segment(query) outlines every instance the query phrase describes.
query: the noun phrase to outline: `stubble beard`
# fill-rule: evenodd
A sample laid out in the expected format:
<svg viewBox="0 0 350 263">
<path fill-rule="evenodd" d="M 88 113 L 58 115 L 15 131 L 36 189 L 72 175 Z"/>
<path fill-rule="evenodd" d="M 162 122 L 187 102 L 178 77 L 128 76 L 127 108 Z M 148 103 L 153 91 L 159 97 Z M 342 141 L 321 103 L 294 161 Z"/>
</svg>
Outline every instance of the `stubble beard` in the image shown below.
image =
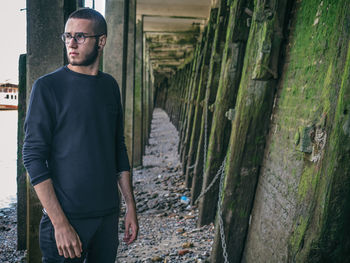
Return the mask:
<svg viewBox="0 0 350 263">
<path fill-rule="evenodd" d="M 67 55 L 69 63 L 70 64 L 73 66 L 89 66 L 93 64 L 96 60 L 98 56 L 98 45 L 97 40 L 93 50 L 88 54 L 87 54 L 83 60 L 84 61 L 79 62 L 75 62 L 70 59 L 68 53 Z"/>
</svg>

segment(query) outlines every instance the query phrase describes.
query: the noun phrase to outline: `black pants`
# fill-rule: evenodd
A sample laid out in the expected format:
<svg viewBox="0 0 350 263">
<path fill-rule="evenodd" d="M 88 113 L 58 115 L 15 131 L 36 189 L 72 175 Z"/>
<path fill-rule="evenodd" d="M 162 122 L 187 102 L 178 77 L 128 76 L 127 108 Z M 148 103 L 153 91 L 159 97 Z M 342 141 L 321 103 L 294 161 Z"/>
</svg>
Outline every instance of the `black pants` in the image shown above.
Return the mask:
<svg viewBox="0 0 350 263">
<path fill-rule="evenodd" d="M 82 262 L 87 263 L 114 263 L 116 259 L 118 244 L 118 213 L 116 213 L 104 217 L 81 219 L 71 219 L 70 222 L 73 227 L 78 234 L 82 243 L 83 250 L 81 258 L 67 259 L 59 255 L 55 240 L 54 229 L 49 217 L 45 214 L 43 216 L 40 223 L 40 230 L 39 234 L 40 246 L 42 253 L 42 262 L 45 263 Z"/>
</svg>

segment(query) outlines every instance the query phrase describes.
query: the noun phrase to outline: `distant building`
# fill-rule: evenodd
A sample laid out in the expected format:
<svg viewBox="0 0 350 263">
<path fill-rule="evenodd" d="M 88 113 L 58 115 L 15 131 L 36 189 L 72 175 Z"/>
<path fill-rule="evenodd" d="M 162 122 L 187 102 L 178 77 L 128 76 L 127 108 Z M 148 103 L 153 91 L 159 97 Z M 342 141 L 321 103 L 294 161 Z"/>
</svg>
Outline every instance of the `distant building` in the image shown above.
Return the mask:
<svg viewBox="0 0 350 263">
<path fill-rule="evenodd" d="M 0 110 L 17 110 L 18 106 L 18 85 L 7 83 L 3 83 L 5 84 L 0 84 Z"/>
</svg>

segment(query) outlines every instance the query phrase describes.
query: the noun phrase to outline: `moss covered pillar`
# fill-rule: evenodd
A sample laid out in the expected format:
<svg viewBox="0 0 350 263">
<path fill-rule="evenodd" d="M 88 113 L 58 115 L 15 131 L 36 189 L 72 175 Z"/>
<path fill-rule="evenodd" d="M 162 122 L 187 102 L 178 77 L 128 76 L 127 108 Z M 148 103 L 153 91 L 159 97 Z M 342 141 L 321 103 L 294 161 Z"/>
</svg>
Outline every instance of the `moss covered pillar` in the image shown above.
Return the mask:
<svg viewBox="0 0 350 263">
<path fill-rule="evenodd" d="M 46 2 L 37 0 L 27 1 L 27 89 L 27 101 L 28 101 L 34 81 L 41 76 L 55 70 L 59 67 L 64 65 L 64 60 L 66 55 L 64 51 L 64 45 L 59 36 L 64 32 L 65 20 L 68 14 L 75 10 L 76 5 L 74 1 L 69 2 L 62 0 L 51 2 Z M 39 247 L 39 224 L 42 214 L 41 205 L 35 193 L 34 189 L 30 184 L 28 179 L 27 186 L 27 262 L 32 263 L 41 262 L 41 253 Z M 48 35 L 53 37 L 42 37 Z"/>
<path fill-rule="evenodd" d="M 203 103 L 204 113 L 202 116 L 201 126 L 195 164 L 193 175 L 194 179 L 191 192 L 192 200 L 196 199 L 202 189 L 206 189 L 210 183 L 220 165 L 220 160 L 209 159 L 220 155 L 221 144 L 216 147 L 215 143 L 209 144 L 209 138 L 211 133 L 212 113 L 215 107 L 212 106 L 215 100 L 220 78 L 222 56 L 226 39 L 227 24 L 229 16 L 229 8 L 231 1 L 226 1 L 222 0 L 217 2 L 219 12 L 217 17 L 209 67 L 205 98 Z M 198 224 L 200 225 L 207 224 L 213 221 L 215 216 L 215 202 L 213 202 L 208 205 L 203 206 L 203 202 L 208 202 L 214 198 L 215 188 L 211 192 L 204 196 L 204 201 L 199 204 L 199 217 Z M 208 162 L 204 161 L 204 143 L 205 131 L 207 131 L 207 158 Z M 203 173 L 203 161 L 206 162 L 207 169 Z M 205 120 L 206 113 L 208 115 L 207 122 Z M 210 145 L 212 150 L 208 150 Z M 207 129 L 205 127 L 206 122 L 207 124 Z M 210 169 L 211 165 L 214 167 Z M 204 178 L 204 184 L 202 183 Z"/>
<path fill-rule="evenodd" d="M 143 138 L 142 133 L 142 64 L 142 21 L 138 20 L 136 24 L 136 32 L 135 55 L 135 90 L 134 113 L 134 156 L 133 161 L 134 167 L 142 166 L 142 143 L 143 145 L 142 138 Z"/>
<path fill-rule="evenodd" d="M 148 140 L 149 136 L 148 131 L 149 133 L 149 125 L 148 125 L 150 117 L 149 114 L 149 88 L 150 76 L 149 69 L 150 71 L 149 64 L 149 54 L 146 47 L 146 42 L 144 38 L 144 43 L 143 64 L 143 135 L 144 145 L 148 144 Z"/>
<path fill-rule="evenodd" d="M 219 224 L 220 220 L 216 221 L 215 236 L 211 258 L 212 262 L 223 262 L 222 241 L 226 242 L 228 257 L 231 263 L 241 262 L 252 206 L 256 189 L 256 185 L 264 151 L 266 134 L 268 130 L 276 85 L 277 70 L 285 16 L 287 4 L 287 0 L 279 0 L 268 4 L 263 1 L 255 1 L 254 12 L 245 54 L 244 63 L 237 99 L 227 155 L 227 161 L 225 165 L 225 181 L 222 202 L 222 209 L 218 212 L 218 216 L 222 215 L 225 240 L 221 240 L 221 236 Z"/>
<path fill-rule="evenodd" d="M 191 135 L 193 123 L 194 110 L 195 102 L 197 97 L 200 77 L 201 66 L 203 62 L 203 54 L 205 43 L 205 38 L 202 38 L 198 48 L 196 60 L 196 66 L 194 70 L 193 78 L 191 82 L 191 93 L 189 97 L 189 101 L 188 106 L 186 110 L 186 126 L 184 127 L 182 141 L 183 139 L 182 147 L 180 153 L 182 165 L 183 172 L 185 175 L 186 171 L 188 157 L 189 143 Z M 185 186 L 188 187 L 188 185 Z"/>
<path fill-rule="evenodd" d="M 128 3 L 127 20 L 128 20 L 127 37 L 128 37 L 127 44 L 127 55 L 126 76 L 125 99 L 125 119 L 124 121 L 125 125 L 124 130 L 126 147 L 127 147 L 130 164 L 133 165 L 133 160 L 134 152 L 133 154 L 134 146 L 134 110 L 135 88 L 134 90 L 135 82 L 135 38 L 136 10 L 136 5 L 135 0 L 129 0 L 124 3 Z"/>
<path fill-rule="evenodd" d="M 193 83 L 195 78 L 196 70 L 200 49 L 200 45 L 198 44 L 197 44 L 194 52 L 194 56 L 192 61 L 187 84 L 186 83 L 187 90 L 184 107 L 183 107 L 181 119 L 182 121 L 181 129 L 179 132 L 179 146 L 178 151 L 180 154 L 180 158 L 182 159 L 184 143 L 184 140 L 186 135 L 186 131 L 188 120 L 187 118 L 188 114 L 188 110 L 190 106 L 191 100 L 192 91 L 194 86 Z"/>
<path fill-rule="evenodd" d="M 192 129 L 191 133 L 189 137 L 189 145 L 187 161 L 185 175 L 185 184 L 188 189 L 192 186 L 193 168 L 194 168 L 195 156 L 198 145 L 198 139 L 200 130 L 201 118 L 203 111 L 203 101 L 205 94 L 206 87 L 208 78 L 208 71 L 210 62 L 214 33 L 214 29 L 217 19 L 218 12 L 218 8 L 212 8 L 210 14 L 210 16 L 203 40 L 205 41 L 203 53 L 203 63 L 202 63 L 199 75 L 198 93 L 195 101 L 194 108 L 194 113 Z"/>
<path fill-rule="evenodd" d="M 184 89 L 184 91 L 181 98 L 181 105 L 179 111 L 178 130 L 179 134 L 179 138 L 181 138 L 181 136 L 184 125 L 184 119 L 185 113 L 184 115 L 187 105 L 187 99 L 189 91 L 189 89 L 188 85 L 192 69 L 193 63 L 194 63 L 192 58 L 191 62 L 186 65 L 186 69 L 183 76 L 182 80 L 182 84 Z M 181 139 L 179 141 L 178 148 L 178 152 L 180 152 L 181 144 Z"/>
</svg>

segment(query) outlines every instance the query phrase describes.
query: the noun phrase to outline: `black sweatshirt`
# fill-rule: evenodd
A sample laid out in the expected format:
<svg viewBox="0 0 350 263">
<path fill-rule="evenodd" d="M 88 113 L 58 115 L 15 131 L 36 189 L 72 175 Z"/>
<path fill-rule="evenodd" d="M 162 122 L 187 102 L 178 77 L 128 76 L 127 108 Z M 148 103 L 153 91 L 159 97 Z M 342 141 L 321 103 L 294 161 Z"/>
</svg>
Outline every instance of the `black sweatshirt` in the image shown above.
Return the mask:
<svg viewBox="0 0 350 263">
<path fill-rule="evenodd" d="M 34 83 L 25 122 L 25 138 L 23 148 L 23 159 L 24 165 L 28 172 L 33 186 L 47 179 L 51 178 L 58 199 L 66 215 L 70 218 L 103 216 L 118 211 L 118 204 L 117 177 L 119 172 L 130 170 L 128 158 L 124 141 L 122 107 L 120 101 L 120 92 L 116 81 L 110 75 L 100 72 L 95 76 L 76 73 L 65 66 L 53 72 L 40 78 Z"/>
</svg>

